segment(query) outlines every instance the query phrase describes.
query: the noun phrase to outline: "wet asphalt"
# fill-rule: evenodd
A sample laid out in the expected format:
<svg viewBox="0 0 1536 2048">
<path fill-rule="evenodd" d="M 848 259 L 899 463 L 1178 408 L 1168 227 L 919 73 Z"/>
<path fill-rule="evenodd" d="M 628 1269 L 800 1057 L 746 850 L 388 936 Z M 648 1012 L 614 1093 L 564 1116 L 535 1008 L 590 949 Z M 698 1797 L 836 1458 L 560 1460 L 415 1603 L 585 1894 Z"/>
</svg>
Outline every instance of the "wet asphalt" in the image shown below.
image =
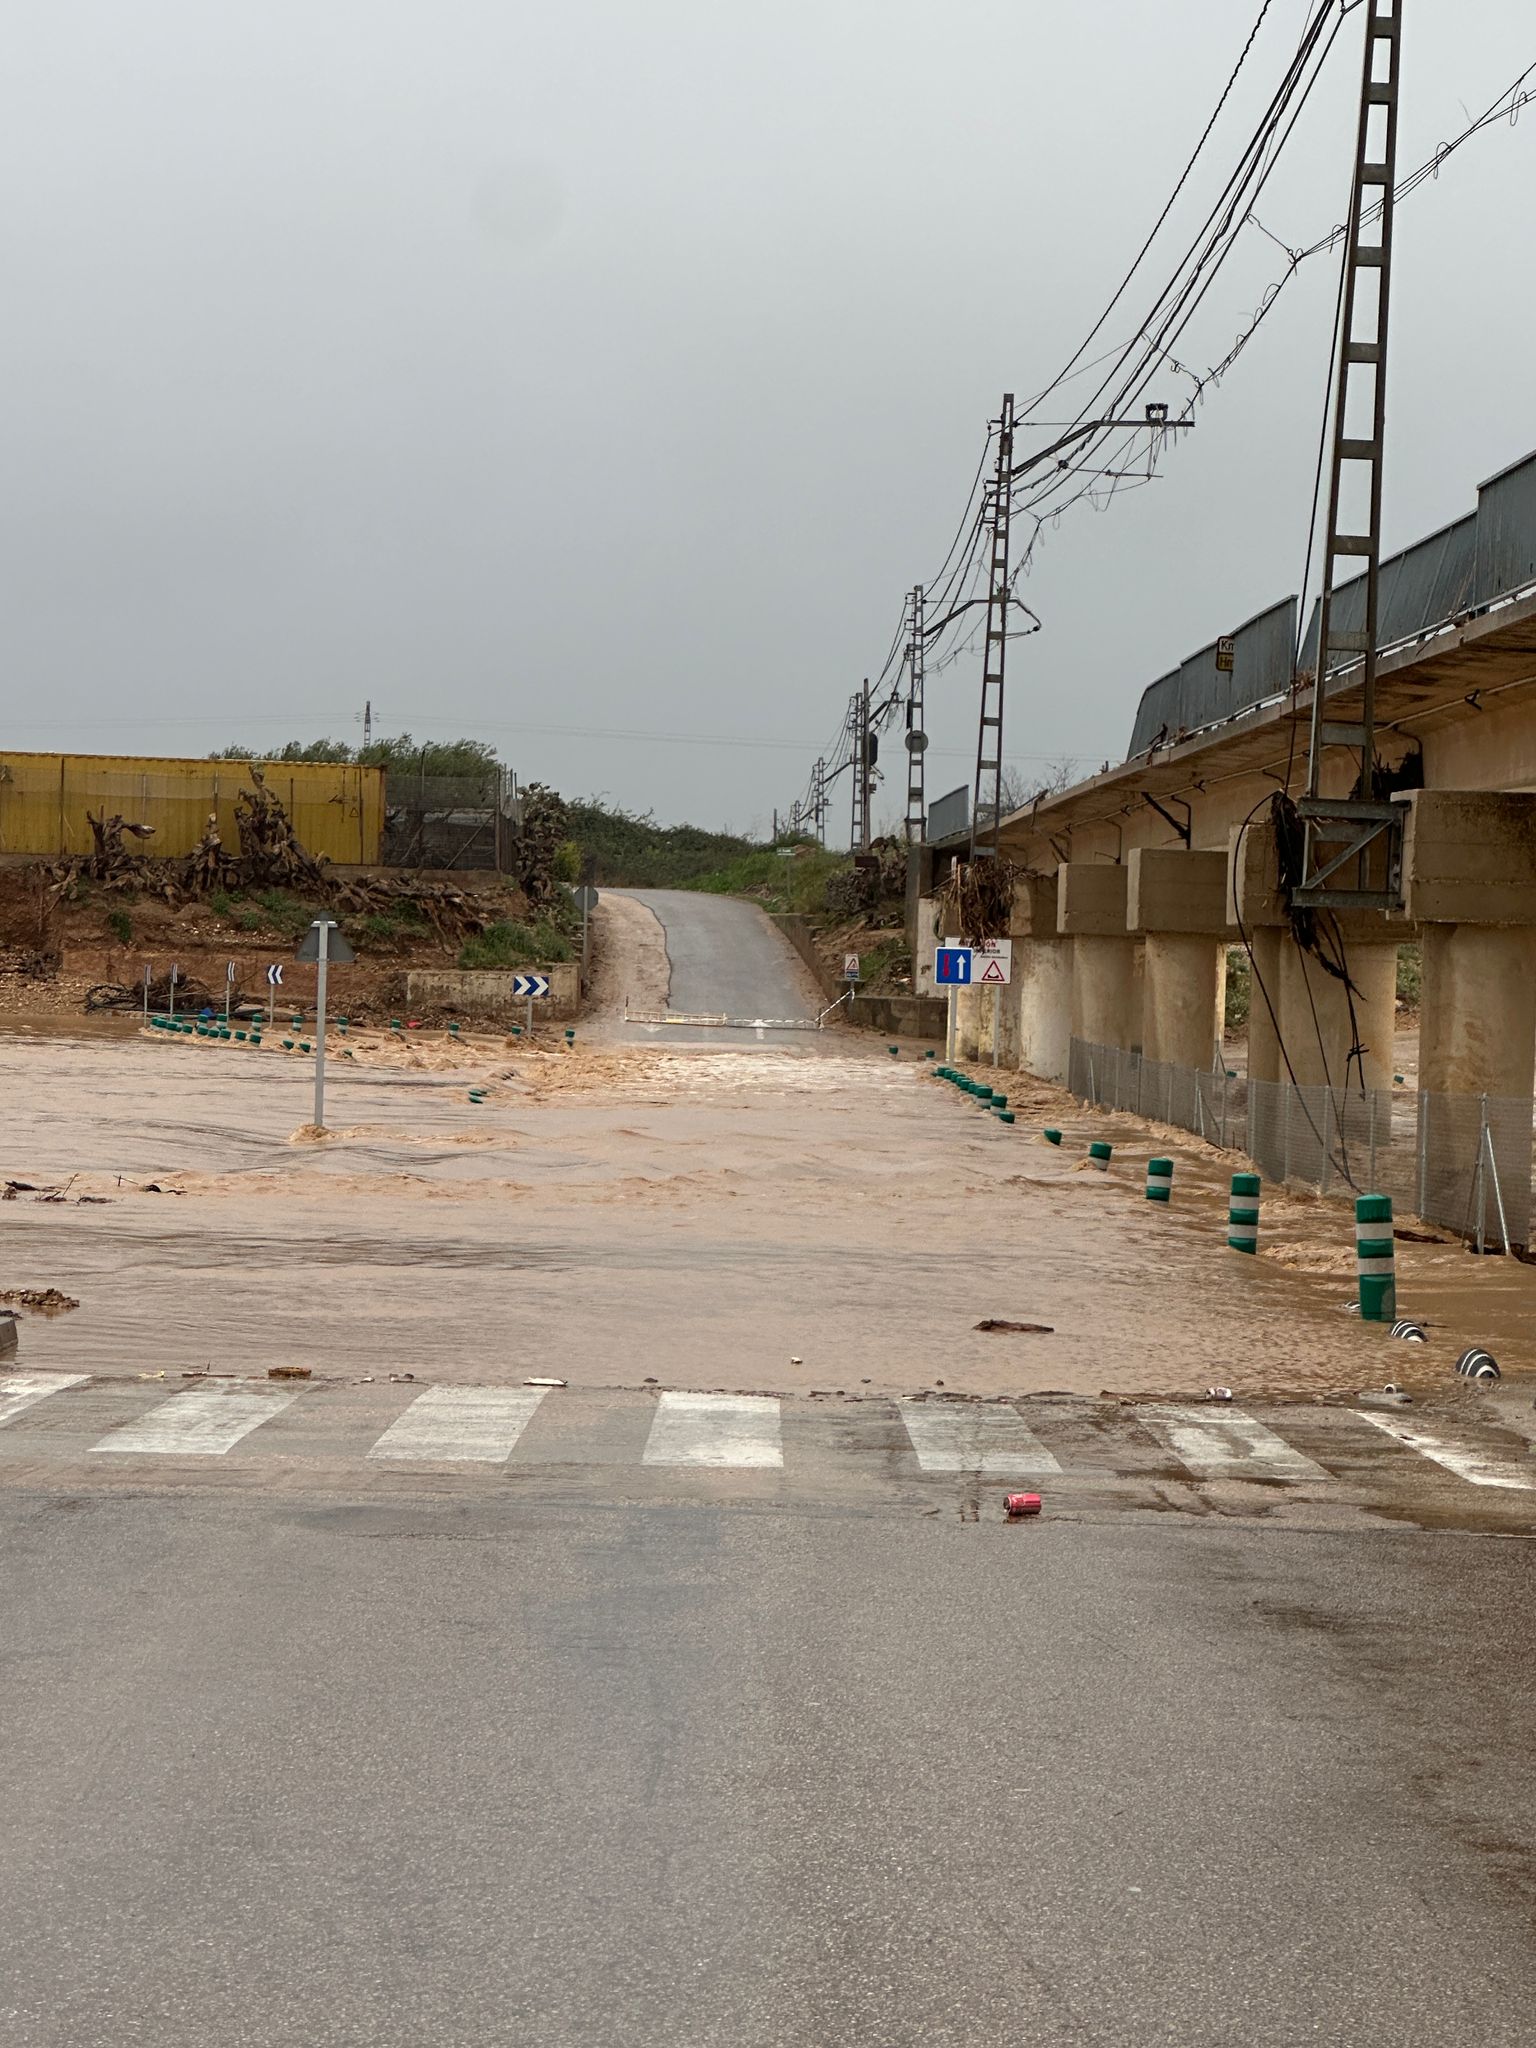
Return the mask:
<svg viewBox="0 0 1536 2048">
<path fill-rule="evenodd" d="M 1432 2041 L 1524 2044 L 1536 1985 L 1529 1548 L 1523 1542 L 1408 1532 L 1282 1532 L 1246 1525 L 904 1523 L 838 1510 L 764 1516 L 724 1508 L 38 1495 L 0 1495 L 4 1577 L 0 2035 L 16 2044 L 243 2048 L 621 2042 L 628 2048 L 957 2048 L 994 2040 L 1227 2048 Z"/>
</svg>

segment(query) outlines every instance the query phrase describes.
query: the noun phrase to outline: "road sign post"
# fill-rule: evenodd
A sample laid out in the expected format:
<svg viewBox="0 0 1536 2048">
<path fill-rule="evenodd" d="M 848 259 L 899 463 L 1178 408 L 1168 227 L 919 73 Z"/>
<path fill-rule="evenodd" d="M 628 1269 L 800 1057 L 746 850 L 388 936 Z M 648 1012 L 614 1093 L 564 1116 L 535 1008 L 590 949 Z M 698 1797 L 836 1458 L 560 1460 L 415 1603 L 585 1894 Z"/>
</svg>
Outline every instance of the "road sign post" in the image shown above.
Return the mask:
<svg viewBox="0 0 1536 2048">
<path fill-rule="evenodd" d="M 315 927 L 317 935 L 317 980 L 315 1038 L 315 1071 L 314 1124 L 317 1130 L 324 1130 L 324 1102 L 326 1035 L 327 979 L 331 925 L 330 920 L 317 920 Z"/>
<path fill-rule="evenodd" d="M 227 962 L 226 975 L 225 1026 L 229 1026 L 230 1019 L 232 996 L 236 978 L 237 966 L 234 960 Z"/>
<path fill-rule="evenodd" d="M 582 914 L 581 970 L 584 981 L 588 971 L 590 962 L 590 945 L 589 922 L 590 913 L 597 906 L 599 891 L 589 884 L 584 884 L 573 892 L 576 903 Z"/>
<path fill-rule="evenodd" d="M 946 988 L 948 1003 L 946 1033 L 946 1061 L 953 1061 L 957 1054 L 957 991 L 971 982 L 973 957 L 971 949 L 947 943 L 936 950 L 934 962 L 934 977 L 936 985 Z"/>
<path fill-rule="evenodd" d="M 845 952 L 843 975 L 844 980 L 850 984 L 855 984 L 861 979 L 860 955 L 856 952 Z"/>
<path fill-rule="evenodd" d="M 513 978 L 513 996 L 527 999 L 527 1031 L 531 1036 L 534 1016 L 533 1005 L 535 999 L 547 997 L 551 990 L 551 983 L 546 976 L 535 974 L 516 974 Z"/>
<path fill-rule="evenodd" d="M 143 987 L 143 1009 L 145 1026 L 148 1026 L 150 1002 L 150 989 L 152 974 L 152 962 L 146 961 L 144 970 Z"/>
<path fill-rule="evenodd" d="M 174 1020 L 175 1012 L 176 987 L 180 977 L 178 965 L 173 962 L 169 971 L 169 1015 Z"/>
<path fill-rule="evenodd" d="M 268 966 L 266 973 L 269 990 L 269 1028 L 275 1028 L 275 1007 L 277 991 L 282 984 L 283 972 L 281 965 L 275 963 Z"/>
<path fill-rule="evenodd" d="M 328 967 L 333 960 L 338 964 L 347 964 L 356 959 L 352 949 L 337 927 L 334 919 L 324 917 L 314 920 L 296 955 L 300 961 L 313 960 L 317 967 L 315 1038 L 315 1093 L 313 1122 L 317 1130 L 324 1130 L 324 1100 Z"/>
</svg>

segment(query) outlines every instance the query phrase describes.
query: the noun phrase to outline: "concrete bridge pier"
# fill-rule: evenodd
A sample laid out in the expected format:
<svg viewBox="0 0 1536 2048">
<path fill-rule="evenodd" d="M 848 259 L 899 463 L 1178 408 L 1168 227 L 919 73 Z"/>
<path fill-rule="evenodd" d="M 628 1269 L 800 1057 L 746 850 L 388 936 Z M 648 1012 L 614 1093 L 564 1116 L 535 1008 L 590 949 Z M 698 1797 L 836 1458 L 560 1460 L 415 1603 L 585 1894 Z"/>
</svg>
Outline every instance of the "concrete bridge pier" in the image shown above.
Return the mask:
<svg viewBox="0 0 1536 2048">
<path fill-rule="evenodd" d="M 1279 1038 L 1283 1027 L 1282 962 L 1290 943 L 1289 916 L 1278 886 L 1278 868 L 1272 832 L 1267 819 L 1255 819 L 1231 830 L 1229 841 L 1226 918 L 1241 943 L 1245 943 L 1250 959 L 1251 984 L 1249 1010 L 1247 1075 L 1250 1082 L 1275 1083 L 1287 1078 Z"/>
<path fill-rule="evenodd" d="M 1136 940 L 1126 932 L 1127 868 L 1105 863 L 1063 863 L 1057 870 L 1057 927 L 1072 944 L 1070 1034 L 1086 1042 L 1136 1050 L 1141 1042 L 1141 1013 Z"/>
<path fill-rule="evenodd" d="M 1227 857 L 1223 852 L 1172 848 L 1138 848 L 1131 851 L 1127 867 L 1127 927 L 1145 936 L 1142 1048 L 1145 1058 L 1205 1071 L 1213 1066 L 1221 1040 L 1225 989 Z"/>
<path fill-rule="evenodd" d="M 1017 879 L 1010 930 L 1013 941 L 1013 984 L 1003 994 L 1005 1016 L 1011 1019 L 1013 1063 L 1025 1071 L 1062 1084 L 1067 1080 L 1071 1027 L 1072 945 L 1059 936 L 1057 927 L 1058 883 L 1055 875 L 1026 874 Z"/>
<path fill-rule="evenodd" d="M 1281 1013 L 1281 961 L 1287 935 L 1276 927 L 1259 925 L 1246 930 L 1247 944 L 1250 957 L 1250 989 L 1248 1031 L 1248 1079 L 1259 1082 L 1277 1082 L 1285 1077 L 1276 1022 Z"/>
<path fill-rule="evenodd" d="M 1229 860 L 1228 910 L 1232 923 L 1246 935 L 1255 971 L 1250 1003 L 1248 1078 L 1258 1082 L 1295 1081 L 1300 1086 L 1359 1090 L 1366 1090 L 1390 1089 L 1393 1073 L 1398 930 L 1383 912 L 1338 912 L 1335 920 L 1354 994 L 1294 942 L 1288 906 L 1280 890 L 1273 833 L 1267 818 L 1233 832 Z M 1363 1050 L 1363 1062 L 1350 1063 L 1357 1030 Z"/>
<path fill-rule="evenodd" d="M 1529 1242 L 1530 1139 L 1536 1046 L 1536 795 L 1524 793 L 1419 791 L 1405 801 L 1404 910 L 1421 928 L 1423 975 L 1420 1020 L 1420 1203 L 1429 1214 L 1461 1225 L 1475 1186 L 1485 1106 L 1493 1154 L 1512 1237 Z M 1495 1212 L 1491 1195 L 1486 1197 L 1485 1221 Z"/>
<path fill-rule="evenodd" d="M 1372 1091 L 1391 1088 L 1393 1082 L 1397 941 L 1351 939 L 1349 930 L 1359 914 L 1344 913 L 1344 960 L 1354 992 L 1285 934 L 1280 945 L 1280 1012 L 1282 1033 L 1296 1082 L 1299 1086 Z M 1351 1061 L 1357 1033 L 1362 1052 L 1361 1060 Z M 1372 930 L 1381 930 L 1381 919 L 1372 918 Z M 1279 1079 L 1292 1077 L 1282 1063 Z"/>
</svg>

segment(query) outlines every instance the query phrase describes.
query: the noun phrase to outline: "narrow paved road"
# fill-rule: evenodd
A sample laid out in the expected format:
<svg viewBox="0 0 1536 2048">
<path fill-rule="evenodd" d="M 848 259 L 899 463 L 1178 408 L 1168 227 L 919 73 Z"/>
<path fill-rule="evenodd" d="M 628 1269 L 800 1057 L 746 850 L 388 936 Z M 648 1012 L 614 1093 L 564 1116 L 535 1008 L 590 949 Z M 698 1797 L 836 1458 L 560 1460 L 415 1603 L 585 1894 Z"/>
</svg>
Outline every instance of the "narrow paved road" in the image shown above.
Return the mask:
<svg viewBox="0 0 1536 2048">
<path fill-rule="evenodd" d="M 0 2034 L 20 2048 L 480 2048 L 491 2042 L 636 2048 L 969 2048 L 1000 2040 L 1112 2048 L 1397 2048 L 1404 2040 L 1524 2048 L 1536 1989 L 1527 1556 L 1521 1544 L 1407 1532 L 1280 1534 L 1250 1525 L 901 1522 L 861 1513 L 437 1499 L 0 1497 L 4 1579 Z"/>
<path fill-rule="evenodd" d="M 671 973 L 668 1007 L 676 1013 L 728 1018 L 747 1025 L 759 1020 L 814 1021 L 819 1005 L 808 972 L 783 936 L 759 907 L 737 899 L 689 891 L 620 891 L 651 911 L 663 928 Z"/>
</svg>

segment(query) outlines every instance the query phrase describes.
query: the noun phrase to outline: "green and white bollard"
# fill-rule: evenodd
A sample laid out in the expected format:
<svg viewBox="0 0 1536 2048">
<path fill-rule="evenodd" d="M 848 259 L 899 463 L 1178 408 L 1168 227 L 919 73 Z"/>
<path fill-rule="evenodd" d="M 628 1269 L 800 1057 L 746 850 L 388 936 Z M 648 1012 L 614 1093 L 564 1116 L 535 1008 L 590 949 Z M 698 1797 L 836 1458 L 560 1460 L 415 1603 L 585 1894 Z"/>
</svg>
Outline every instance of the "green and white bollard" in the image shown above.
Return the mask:
<svg viewBox="0 0 1536 2048">
<path fill-rule="evenodd" d="M 1148 1160 L 1147 1173 L 1146 1196 L 1149 1201 L 1170 1203 L 1174 1163 L 1171 1158 L 1153 1158 Z"/>
<path fill-rule="evenodd" d="M 1110 1164 L 1113 1149 L 1110 1144 L 1100 1141 L 1096 1141 L 1090 1144 L 1088 1157 L 1090 1166 L 1101 1172 L 1107 1172 Z"/>
<path fill-rule="evenodd" d="M 1355 1205 L 1359 1302 L 1362 1319 L 1390 1323 L 1396 1319 L 1395 1264 L 1391 1196 L 1371 1194 L 1358 1197 Z"/>
<path fill-rule="evenodd" d="M 1229 1248 L 1248 1254 L 1256 1254 L 1259 1219 L 1261 1180 L 1258 1174 L 1240 1173 L 1232 1175 L 1229 1208 L 1227 1241 Z"/>
</svg>

